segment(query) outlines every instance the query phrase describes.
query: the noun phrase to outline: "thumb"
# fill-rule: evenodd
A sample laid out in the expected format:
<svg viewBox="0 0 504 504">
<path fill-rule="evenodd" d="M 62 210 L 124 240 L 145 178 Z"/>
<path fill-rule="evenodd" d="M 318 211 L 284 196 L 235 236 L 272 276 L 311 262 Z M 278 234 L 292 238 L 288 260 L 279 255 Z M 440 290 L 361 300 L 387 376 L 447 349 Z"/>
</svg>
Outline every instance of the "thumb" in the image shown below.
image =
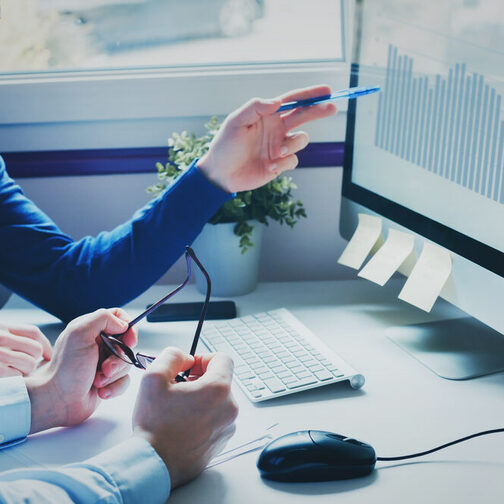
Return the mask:
<svg viewBox="0 0 504 504">
<path fill-rule="evenodd" d="M 194 357 L 190 355 L 184 354 L 181 350 L 174 347 L 166 347 L 156 358 L 151 365 L 147 368 L 146 373 L 148 375 L 162 375 L 167 382 L 170 383 L 175 379 L 176 375 L 192 367 L 194 363 Z"/>
<path fill-rule="evenodd" d="M 281 99 L 269 99 L 253 98 L 233 113 L 231 114 L 230 119 L 231 124 L 236 127 L 243 126 L 249 126 L 255 123 L 263 117 L 275 113 L 281 105 Z"/>
</svg>

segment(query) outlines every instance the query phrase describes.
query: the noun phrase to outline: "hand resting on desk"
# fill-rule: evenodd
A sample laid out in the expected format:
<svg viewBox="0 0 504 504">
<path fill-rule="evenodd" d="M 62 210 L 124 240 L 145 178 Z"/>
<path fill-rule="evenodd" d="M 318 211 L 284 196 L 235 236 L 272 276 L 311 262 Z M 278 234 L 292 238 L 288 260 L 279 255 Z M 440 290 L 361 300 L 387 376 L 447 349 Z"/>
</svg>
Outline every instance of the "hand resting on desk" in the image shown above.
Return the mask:
<svg viewBox="0 0 504 504">
<path fill-rule="evenodd" d="M 12 376 L 25 376 L 31 373 L 36 367 L 41 357 L 45 360 L 51 360 L 52 352 L 51 344 L 38 327 L 30 325 L 11 325 L 0 324 L 0 378 Z"/>
</svg>

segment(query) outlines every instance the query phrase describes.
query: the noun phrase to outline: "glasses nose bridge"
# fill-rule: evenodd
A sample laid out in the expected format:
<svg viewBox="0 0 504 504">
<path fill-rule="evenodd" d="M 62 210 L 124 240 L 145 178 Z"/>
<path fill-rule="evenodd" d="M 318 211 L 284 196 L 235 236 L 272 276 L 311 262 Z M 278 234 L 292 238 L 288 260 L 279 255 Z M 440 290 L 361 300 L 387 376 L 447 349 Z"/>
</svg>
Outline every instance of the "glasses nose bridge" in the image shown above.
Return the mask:
<svg viewBox="0 0 504 504">
<path fill-rule="evenodd" d="M 134 365 L 138 367 L 138 361 L 130 347 L 115 337 L 101 332 L 100 336 L 103 342 L 112 354 L 124 362 Z M 118 351 L 117 347 L 120 347 L 121 352 Z"/>
</svg>

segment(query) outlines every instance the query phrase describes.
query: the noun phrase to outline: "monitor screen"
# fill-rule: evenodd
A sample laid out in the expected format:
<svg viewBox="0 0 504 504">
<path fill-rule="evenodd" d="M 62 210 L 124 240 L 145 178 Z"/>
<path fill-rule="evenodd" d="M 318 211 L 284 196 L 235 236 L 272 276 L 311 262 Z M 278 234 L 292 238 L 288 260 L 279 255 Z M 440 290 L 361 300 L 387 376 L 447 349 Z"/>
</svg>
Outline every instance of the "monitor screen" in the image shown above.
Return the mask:
<svg viewBox="0 0 504 504">
<path fill-rule="evenodd" d="M 351 85 L 381 85 L 382 91 L 378 94 L 349 102 L 343 195 L 436 242 L 498 275 L 504 276 L 504 25 L 502 18 L 502 0 L 444 0 L 438 3 L 415 0 L 374 0 L 357 2 L 358 37 L 354 49 Z"/>
</svg>

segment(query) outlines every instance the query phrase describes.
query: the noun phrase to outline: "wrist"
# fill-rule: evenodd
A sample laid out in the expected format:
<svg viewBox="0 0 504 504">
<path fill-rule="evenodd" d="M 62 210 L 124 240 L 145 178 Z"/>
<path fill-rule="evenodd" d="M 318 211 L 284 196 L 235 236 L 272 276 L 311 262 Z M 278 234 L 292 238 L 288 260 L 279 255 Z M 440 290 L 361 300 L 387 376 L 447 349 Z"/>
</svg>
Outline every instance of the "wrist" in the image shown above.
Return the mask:
<svg viewBox="0 0 504 504">
<path fill-rule="evenodd" d="M 227 193 L 233 193 L 233 191 L 217 177 L 211 167 L 210 157 L 208 151 L 202 158 L 197 161 L 196 167 L 205 178 L 211 183 L 218 188 Z"/>
<path fill-rule="evenodd" d="M 50 378 L 39 375 L 25 377 L 25 383 L 29 396 L 31 408 L 31 423 L 30 434 L 38 432 L 62 425 L 61 419 L 59 417 L 61 410 L 56 404 L 57 395 L 53 393 L 53 389 Z"/>
<path fill-rule="evenodd" d="M 137 426 L 133 430 L 133 436 L 143 439 L 148 442 L 157 454 L 164 464 L 169 474 L 171 483 L 172 490 L 181 484 L 179 479 L 178 472 L 175 465 L 170 462 L 169 457 L 162 448 L 162 443 L 158 443 L 154 434 Z"/>
</svg>

